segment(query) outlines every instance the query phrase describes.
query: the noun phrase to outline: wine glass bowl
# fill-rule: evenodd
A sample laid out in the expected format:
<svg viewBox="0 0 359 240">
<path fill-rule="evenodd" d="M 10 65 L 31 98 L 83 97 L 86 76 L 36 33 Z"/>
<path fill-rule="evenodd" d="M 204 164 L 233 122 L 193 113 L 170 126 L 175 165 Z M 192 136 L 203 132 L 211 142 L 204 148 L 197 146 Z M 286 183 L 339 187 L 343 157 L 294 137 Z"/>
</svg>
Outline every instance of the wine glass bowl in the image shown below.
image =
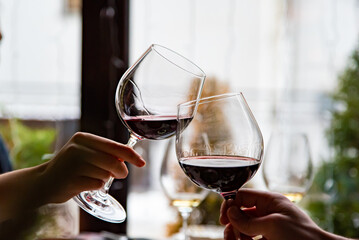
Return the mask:
<svg viewBox="0 0 359 240">
<path fill-rule="evenodd" d="M 311 184 L 313 175 L 313 166 L 308 138 L 307 135 L 301 132 L 287 131 L 274 131 L 271 135 L 268 143 L 268 147 L 264 157 L 263 170 L 263 179 L 268 190 L 281 193 L 289 198 L 293 203 L 298 203 L 304 196 Z"/>
<path fill-rule="evenodd" d="M 255 119 L 242 93 L 229 93 L 201 99 L 197 101 L 192 101 L 178 105 L 178 128 L 176 136 L 176 148 L 178 160 L 184 172 L 194 183 L 203 188 L 211 190 L 220 194 L 227 199 L 234 198 L 237 191 L 255 175 L 262 161 L 263 149 L 263 140 L 261 132 Z M 196 109 L 196 113 L 190 123 L 183 120 L 192 110 L 190 109 Z"/>
<path fill-rule="evenodd" d="M 119 83 L 116 92 L 116 109 L 121 119 L 129 130 L 132 135 L 139 139 L 164 139 L 174 135 L 177 127 L 177 122 L 176 118 L 177 110 L 176 106 L 181 103 L 199 98 L 202 88 L 205 76 L 204 72 L 193 63 L 180 55 L 169 49 L 159 45 L 152 45 L 137 62 L 124 74 Z"/>
<path fill-rule="evenodd" d="M 116 89 L 115 98 L 115 104 L 118 115 L 131 134 L 127 146 L 133 147 L 140 140 L 146 139 L 159 140 L 169 138 L 175 134 L 177 127 L 177 104 L 187 101 L 199 99 L 205 78 L 205 74 L 198 66 L 179 54 L 163 46 L 152 44 L 142 55 L 123 75 L 120 80 Z M 107 193 L 114 179 L 111 176 L 102 189 L 95 191 L 85 191 L 73 198 L 83 210 L 103 220 L 114 223 L 118 223 L 123 222 L 126 218 L 126 212 L 118 201 Z"/>
</svg>

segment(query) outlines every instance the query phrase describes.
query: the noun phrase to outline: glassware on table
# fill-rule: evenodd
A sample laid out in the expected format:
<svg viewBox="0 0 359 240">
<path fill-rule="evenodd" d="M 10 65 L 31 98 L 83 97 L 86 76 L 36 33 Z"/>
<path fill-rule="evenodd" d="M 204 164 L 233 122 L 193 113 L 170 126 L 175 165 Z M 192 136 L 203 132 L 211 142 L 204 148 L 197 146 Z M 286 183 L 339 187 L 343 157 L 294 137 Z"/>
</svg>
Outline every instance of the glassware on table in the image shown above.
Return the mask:
<svg viewBox="0 0 359 240">
<path fill-rule="evenodd" d="M 169 138 L 175 134 L 177 126 L 177 105 L 186 101 L 199 99 L 205 78 L 205 74 L 200 68 L 190 61 L 177 53 L 165 47 L 153 43 L 145 52 L 124 74 L 120 80 L 117 87 L 115 97 L 115 103 L 118 115 L 130 132 L 130 138 L 127 145 L 133 147 L 139 140 L 148 139 L 158 140 Z M 108 194 L 108 192 L 114 178 L 110 178 L 101 190 L 97 191 L 85 191 L 73 198 L 79 205 L 83 209 L 94 216 L 106 221 L 116 223 L 123 222 L 126 218 L 126 212 L 118 201 Z"/>
<path fill-rule="evenodd" d="M 160 178 L 161 185 L 163 190 L 170 201 L 172 206 L 176 207 L 181 215 L 182 219 L 182 232 L 184 236 L 183 239 L 188 239 L 187 231 L 188 223 L 188 219 L 193 209 L 197 207 L 205 198 L 209 192 L 204 189 L 199 187 L 190 181 L 186 175 L 183 172 L 177 161 L 175 149 L 174 139 L 170 139 L 168 143 L 161 167 Z"/>
<path fill-rule="evenodd" d="M 275 131 L 271 136 L 265 153 L 263 167 L 263 176 L 265 184 L 268 190 L 281 193 L 288 197 L 292 202 L 297 203 L 301 200 L 307 191 L 311 184 L 313 175 L 313 167 L 308 139 L 305 133 L 295 132 Z"/>
<path fill-rule="evenodd" d="M 255 175 L 262 161 L 263 149 L 263 140 L 261 132 L 255 119 L 242 93 L 233 93 L 231 94 L 223 94 L 181 104 L 178 107 L 178 129 L 176 135 L 176 148 L 178 160 L 184 172 L 194 183 L 203 188 L 211 190 L 220 194 L 226 199 L 235 198 L 236 192 Z M 192 112 L 194 108 L 197 108 L 196 114 L 190 123 L 184 120 L 184 116 L 188 116 Z"/>
</svg>

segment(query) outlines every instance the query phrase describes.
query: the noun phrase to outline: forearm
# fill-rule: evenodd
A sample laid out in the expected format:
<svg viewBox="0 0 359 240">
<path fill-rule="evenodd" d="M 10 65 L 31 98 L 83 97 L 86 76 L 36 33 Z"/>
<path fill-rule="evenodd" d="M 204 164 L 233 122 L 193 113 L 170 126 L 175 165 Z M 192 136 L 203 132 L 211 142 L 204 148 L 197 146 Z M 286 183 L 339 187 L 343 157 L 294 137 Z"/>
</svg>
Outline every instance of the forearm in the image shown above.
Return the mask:
<svg viewBox="0 0 359 240">
<path fill-rule="evenodd" d="M 17 170 L 0 175 L 0 222 L 15 217 L 19 216 L 21 213 L 32 210 L 40 206 L 46 202 L 45 198 L 41 194 L 42 183 L 41 178 L 45 166 L 44 164 L 35 167 Z"/>
</svg>

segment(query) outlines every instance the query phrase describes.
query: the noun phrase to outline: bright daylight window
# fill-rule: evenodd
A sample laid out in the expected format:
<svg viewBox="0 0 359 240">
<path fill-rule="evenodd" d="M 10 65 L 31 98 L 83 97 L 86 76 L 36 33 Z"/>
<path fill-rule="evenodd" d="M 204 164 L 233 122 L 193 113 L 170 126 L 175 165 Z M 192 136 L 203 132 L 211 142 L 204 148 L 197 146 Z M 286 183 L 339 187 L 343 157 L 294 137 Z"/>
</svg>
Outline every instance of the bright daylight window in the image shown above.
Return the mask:
<svg viewBox="0 0 359 240">
<path fill-rule="evenodd" d="M 81 52 L 81 16 L 80 1 L 68 0 L 47 1 L 43 0 L 34 2 L 30 1 L 14 1 L 0 0 L 0 27 L 3 37 L 0 44 L 0 117 L 13 117 L 27 119 L 78 119 L 80 115 L 80 76 Z"/>
<path fill-rule="evenodd" d="M 343 70 L 358 41 L 358 1 L 332 1 L 318 0 L 314 1 L 286 0 L 256 1 L 250 0 L 240 1 L 232 0 L 220 1 L 210 0 L 186 1 L 132 0 L 130 8 L 130 65 L 152 43 L 162 44 L 184 55 L 200 66 L 207 74 L 204 92 L 211 94 L 223 91 L 241 91 L 246 98 L 261 128 L 266 146 L 270 135 L 274 128 L 288 125 L 292 128 L 306 133 L 310 141 L 315 168 L 327 157 L 329 152 L 325 135 L 325 129 L 328 125 L 329 94 L 336 88 L 339 73 Z M 158 179 L 165 143 L 150 142 L 150 162 L 147 167 L 152 171 L 141 171 L 133 175 L 129 204 L 129 236 L 157 238 L 159 233 L 164 233 L 170 224 L 168 211 L 163 210 L 166 205 L 166 200 L 160 198 L 161 190 Z M 251 182 L 258 188 L 265 188 L 260 171 Z M 138 224 L 143 225 L 143 232 L 139 231 Z M 141 216 L 156 216 L 157 221 L 152 217 Z M 145 179 L 141 181 L 139 176 Z"/>
</svg>

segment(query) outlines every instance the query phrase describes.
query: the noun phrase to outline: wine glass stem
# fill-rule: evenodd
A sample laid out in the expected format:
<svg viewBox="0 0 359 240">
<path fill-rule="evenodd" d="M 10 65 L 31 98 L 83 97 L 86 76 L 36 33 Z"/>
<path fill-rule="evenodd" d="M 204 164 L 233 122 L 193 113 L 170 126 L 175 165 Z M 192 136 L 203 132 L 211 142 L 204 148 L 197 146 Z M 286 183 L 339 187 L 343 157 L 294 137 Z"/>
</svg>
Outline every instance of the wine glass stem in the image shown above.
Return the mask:
<svg viewBox="0 0 359 240">
<path fill-rule="evenodd" d="M 105 197 L 107 195 L 110 188 L 114 179 L 113 177 L 110 177 L 106 183 L 105 183 L 103 188 L 100 189 L 99 194 L 103 197 Z M 131 134 L 129 139 L 126 145 L 132 148 L 139 140 L 137 137 L 132 134 Z"/>
<path fill-rule="evenodd" d="M 184 236 L 184 240 L 188 240 L 189 239 L 187 231 L 188 229 L 188 219 L 192 211 L 192 209 L 187 208 L 185 209 L 181 209 L 180 212 L 182 219 L 182 229 Z"/>
<path fill-rule="evenodd" d="M 136 136 L 131 133 L 130 136 L 130 137 L 126 145 L 132 148 L 139 140 Z"/>
<path fill-rule="evenodd" d="M 221 194 L 225 200 L 233 199 L 234 200 L 236 198 L 237 190 L 234 191 L 221 193 Z"/>
</svg>

